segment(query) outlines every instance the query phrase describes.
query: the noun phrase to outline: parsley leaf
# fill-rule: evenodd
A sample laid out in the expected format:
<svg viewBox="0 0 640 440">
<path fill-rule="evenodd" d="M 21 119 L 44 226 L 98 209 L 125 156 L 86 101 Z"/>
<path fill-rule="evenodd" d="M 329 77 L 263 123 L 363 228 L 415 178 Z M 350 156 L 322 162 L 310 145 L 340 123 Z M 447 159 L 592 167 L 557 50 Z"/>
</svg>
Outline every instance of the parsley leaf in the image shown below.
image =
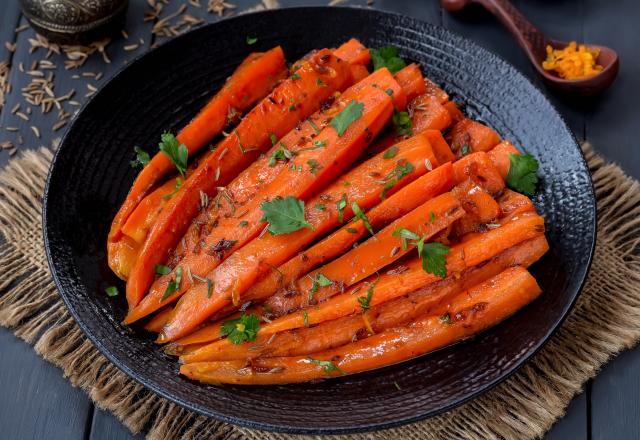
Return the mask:
<svg viewBox="0 0 640 440">
<path fill-rule="evenodd" d="M 317 273 L 315 277 L 313 278 L 312 282 L 312 286 L 308 292 L 308 299 L 310 303 L 313 299 L 314 294 L 318 291 L 319 287 L 326 287 L 333 284 L 333 281 L 328 278 L 321 273 Z"/>
<path fill-rule="evenodd" d="M 308 317 L 308 313 L 307 310 L 304 310 L 303 313 L 303 319 L 304 327 L 309 327 Z"/>
<path fill-rule="evenodd" d="M 363 311 L 367 311 L 370 307 L 370 303 L 373 295 L 374 286 L 375 287 L 379 280 L 379 277 L 378 279 L 372 283 L 370 283 L 365 296 L 358 297 L 358 302 Z"/>
<path fill-rule="evenodd" d="M 461 156 L 465 156 L 465 155 L 469 154 L 470 150 L 469 144 L 468 143 L 464 143 L 461 147 L 460 152 L 461 152 Z"/>
<path fill-rule="evenodd" d="M 316 359 L 309 357 L 305 359 L 307 362 L 316 364 L 320 366 L 325 374 L 330 374 L 335 371 L 336 371 L 343 375 L 347 373 L 343 371 L 332 362 L 330 361 L 325 361 Z"/>
<path fill-rule="evenodd" d="M 397 135 L 402 136 L 406 135 L 409 136 L 413 134 L 412 129 L 412 121 L 408 113 L 403 111 L 401 112 L 394 110 L 394 113 L 392 117 L 392 121 L 394 125 L 395 129 Z"/>
<path fill-rule="evenodd" d="M 270 133 L 270 135 L 269 136 L 273 147 L 277 142 L 277 138 L 275 134 L 274 133 Z"/>
<path fill-rule="evenodd" d="M 220 331 L 221 336 L 227 336 L 228 340 L 234 345 L 238 345 L 244 342 L 250 341 L 254 341 L 260 328 L 259 320 L 256 315 L 253 314 L 247 315 L 243 313 L 241 317 L 233 320 L 224 321 Z"/>
<path fill-rule="evenodd" d="M 407 175 L 414 170 L 413 164 L 409 162 L 405 162 L 397 165 L 395 169 L 384 178 L 385 184 L 382 192 L 381 193 L 381 199 L 384 200 L 388 191 L 396 185 L 398 181 Z"/>
<path fill-rule="evenodd" d="M 419 236 L 408 229 L 399 227 L 392 234 L 392 236 L 400 236 L 402 243 L 402 248 L 405 252 L 408 248 L 408 240 L 412 240 L 416 241 L 421 240 Z"/>
<path fill-rule="evenodd" d="M 383 155 L 384 160 L 385 159 L 389 159 L 393 158 L 397 155 L 398 149 L 398 147 L 394 145 L 388 149 L 387 149 Z"/>
<path fill-rule="evenodd" d="M 293 196 L 287 196 L 285 199 L 279 196 L 270 201 L 265 201 L 260 205 L 264 215 L 262 221 L 268 222 L 268 231 L 273 235 L 278 235 L 293 232 L 305 227 L 312 229 L 314 228 L 305 220 L 304 211 L 304 202 Z"/>
<path fill-rule="evenodd" d="M 366 215 L 355 201 L 353 201 L 351 206 L 354 213 L 354 218 L 362 220 L 363 223 L 366 228 L 371 234 L 373 236 L 375 233 L 372 226 L 369 221 Z"/>
<path fill-rule="evenodd" d="M 113 286 L 110 286 L 105 289 L 107 296 L 112 297 L 118 296 L 118 292 L 119 294 L 117 287 Z"/>
<path fill-rule="evenodd" d="M 326 209 L 326 205 L 321 203 L 317 203 L 315 206 L 315 208 L 321 211 L 325 211 Z"/>
<path fill-rule="evenodd" d="M 331 126 L 336 130 L 338 136 L 342 136 L 348 127 L 362 116 L 364 108 L 364 104 L 354 100 L 352 100 L 344 109 L 333 118 L 331 122 Z"/>
<path fill-rule="evenodd" d="M 290 79 L 295 81 L 296 80 L 300 79 L 302 77 L 297 73 L 295 73 L 290 76 Z"/>
<path fill-rule="evenodd" d="M 528 196 L 533 196 L 535 193 L 538 180 L 537 171 L 539 167 L 539 164 L 535 157 L 530 154 L 518 155 L 513 153 L 509 155 L 510 163 L 509 171 L 506 180 L 509 187 L 519 192 Z"/>
<path fill-rule="evenodd" d="M 347 204 L 347 195 L 343 192 L 341 199 L 337 202 L 338 218 L 339 222 L 342 223 L 344 222 L 344 209 L 346 208 Z"/>
<path fill-rule="evenodd" d="M 155 273 L 161 275 L 165 275 L 170 273 L 171 272 L 171 268 L 170 267 L 158 264 L 156 264 L 155 269 Z"/>
<path fill-rule="evenodd" d="M 384 67 L 387 67 L 389 71 L 393 74 L 397 72 L 406 66 L 405 62 L 402 58 L 398 57 L 398 49 L 392 46 L 388 46 L 377 49 L 370 49 L 370 53 L 374 70 L 377 70 Z"/>
<path fill-rule="evenodd" d="M 175 272 L 175 279 L 168 283 L 167 287 L 161 299 L 161 303 L 172 295 L 171 294 L 175 292 L 179 288 L 181 281 L 183 271 L 182 267 L 178 267 Z"/>
<path fill-rule="evenodd" d="M 321 167 L 320 163 L 316 160 L 314 159 L 310 159 L 306 162 L 309 166 L 309 170 L 312 174 L 316 174 Z"/>
<path fill-rule="evenodd" d="M 251 45 L 255 44 L 258 40 L 258 37 L 246 36 L 246 43 L 247 45 Z"/>
<path fill-rule="evenodd" d="M 446 260 L 445 256 L 449 253 L 449 247 L 439 242 L 433 242 L 424 244 L 424 238 L 417 242 L 417 246 L 419 255 L 422 259 L 422 266 L 424 271 L 435 275 L 442 278 L 445 278 L 447 274 L 446 264 Z"/>
<path fill-rule="evenodd" d="M 188 151 L 186 146 L 178 141 L 174 135 L 168 132 L 166 132 L 161 135 L 161 141 L 159 144 L 159 150 L 166 155 L 176 168 L 183 178 L 186 178 L 186 173 L 188 158 Z"/>
<path fill-rule="evenodd" d="M 148 164 L 150 160 L 150 157 L 148 153 L 137 146 L 135 146 L 134 151 L 136 154 L 136 158 L 130 162 L 132 168 L 142 168 Z"/>
<path fill-rule="evenodd" d="M 295 153 L 291 151 L 286 147 L 284 143 L 280 142 L 280 148 L 272 153 L 269 159 L 268 164 L 269 167 L 273 167 L 276 165 L 277 161 L 281 161 L 286 162 L 294 157 Z"/>
</svg>

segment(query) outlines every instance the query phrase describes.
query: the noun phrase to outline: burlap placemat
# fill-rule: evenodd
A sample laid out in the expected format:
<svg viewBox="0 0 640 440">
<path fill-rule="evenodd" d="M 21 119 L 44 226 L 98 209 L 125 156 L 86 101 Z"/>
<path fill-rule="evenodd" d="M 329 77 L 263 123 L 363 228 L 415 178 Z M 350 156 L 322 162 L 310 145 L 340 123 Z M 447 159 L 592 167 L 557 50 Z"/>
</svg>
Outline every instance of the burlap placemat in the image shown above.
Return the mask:
<svg viewBox="0 0 640 440">
<path fill-rule="evenodd" d="M 640 239 L 640 184 L 625 175 L 618 166 L 606 163 L 589 148 L 584 148 L 593 177 L 598 207 L 598 241 L 589 279 L 575 307 L 559 331 L 532 360 L 507 381 L 472 402 L 438 417 L 390 430 L 343 437 L 358 439 L 439 439 L 526 439 L 541 437 L 564 412 L 570 400 L 610 357 L 635 344 L 640 338 L 640 257 L 637 252 Z M 0 246 L 0 323 L 33 346 L 43 358 L 60 367 L 71 383 L 85 390 L 97 406 L 112 412 L 133 432 L 146 431 L 152 439 L 176 438 L 283 439 L 300 437 L 252 430 L 219 422 L 189 412 L 147 391 L 116 368 L 92 346 L 68 313 L 51 279 L 43 247 L 41 227 L 41 200 L 47 171 L 52 155 L 48 149 L 27 152 L 10 163 L 0 174 L 0 232 L 6 241 Z"/>
</svg>

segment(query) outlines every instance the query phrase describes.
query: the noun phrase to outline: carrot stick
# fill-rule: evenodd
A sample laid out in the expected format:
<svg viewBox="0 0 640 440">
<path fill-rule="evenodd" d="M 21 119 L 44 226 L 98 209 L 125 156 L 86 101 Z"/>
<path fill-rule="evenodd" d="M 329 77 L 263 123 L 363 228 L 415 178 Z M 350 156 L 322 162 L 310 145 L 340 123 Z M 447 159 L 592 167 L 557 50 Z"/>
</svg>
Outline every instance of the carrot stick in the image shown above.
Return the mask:
<svg viewBox="0 0 640 440">
<path fill-rule="evenodd" d="M 378 278 L 366 280 L 343 293 L 332 297 L 316 306 L 306 309 L 307 320 L 310 325 L 354 313 L 360 309 L 359 296 L 353 293 L 364 292 L 377 280 L 372 298 L 373 304 L 386 301 L 408 293 L 439 280 L 438 276 L 425 272 L 422 268 L 422 260 L 415 258 L 401 265 L 398 270 L 383 274 Z M 500 227 L 481 234 L 475 234 L 468 239 L 452 247 L 447 257 L 447 274 L 459 273 L 470 267 L 478 265 L 514 245 L 542 234 L 544 230 L 543 218 L 534 214 L 521 217 L 508 222 Z M 271 314 L 282 317 L 263 327 L 260 332 L 271 333 L 304 326 L 304 312 L 289 314 L 288 303 L 283 306 L 272 301 L 269 305 Z"/>
<path fill-rule="evenodd" d="M 489 157 L 492 162 L 496 168 L 499 172 L 503 179 L 506 179 L 509 171 L 510 165 L 510 154 L 514 154 L 518 155 L 521 154 L 516 147 L 514 147 L 510 141 L 506 140 L 500 143 L 488 152 Z"/>
<path fill-rule="evenodd" d="M 302 382 L 362 372 L 401 362 L 451 344 L 478 333 L 504 320 L 535 299 L 541 291 L 535 280 L 524 268 L 514 268 L 455 297 L 450 307 L 449 318 L 444 320 L 442 316 L 425 316 L 409 326 L 393 328 L 367 338 L 338 348 L 317 353 L 312 358 L 302 356 L 253 359 L 248 366 L 245 360 L 189 363 L 181 366 L 181 373 L 192 379 L 214 384 L 228 383 L 250 385 L 280 384 Z"/>
<path fill-rule="evenodd" d="M 369 50 L 356 39 L 352 38 L 333 51 L 336 57 L 338 57 L 355 65 L 357 64 L 367 66 L 370 62 L 370 57 Z"/>
<path fill-rule="evenodd" d="M 413 63 L 406 66 L 395 74 L 395 78 L 405 92 L 407 101 L 410 102 L 414 100 L 417 96 L 422 95 L 426 92 L 425 80 L 422 74 L 420 67 L 417 64 Z"/>
<path fill-rule="evenodd" d="M 388 329 L 407 324 L 416 319 L 427 314 L 443 314 L 432 311 L 447 306 L 451 298 L 515 266 L 527 267 L 541 257 L 549 248 L 544 236 L 540 236 L 507 249 L 484 264 L 468 269 L 458 276 L 449 276 L 444 280 L 430 284 L 406 296 L 372 306 L 366 313 L 372 333 L 368 329 L 364 322 L 362 312 L 325 322 L 318 325 L 284 332 L 264 334 L 259 332 L 257 339 L 251 343 L 234 345 L 225 339 L 208 345 L 199 344 L 180 348 L 181 362 L 185 363 L 266 357 L 295 356 L 308 354 L 337 347 Z"/>
<path fill-rule="evenodd" d="M 235 292 L 241 294 L 259 277 L 267 271 L 269 276 L 274 273 L 274 268 L 295 254 L 305 246 L 339 224 L 339 214 L 336 202 L 345 194 L 348 200 L 357 197 L 362 209 L 366 209 L 378 202 L 383 186 L 379 184 L 373 184 L 371 174 L 386 176 L 393 172 L 397 165 L 398 160 L 411 164 L 414 170 L 402 179 L 388 192 L 392 193 L 427 171 L 425 158 L 436 160 L 426 138 L 418 136 L 398 144 L 398 152 L 393 160 L 384 158 L 383 153 L 356 167 L 344 175 L 335 183 L 318 195 L 308 201 L 306 219 L 314 229 L 305 228 L 290 234 L 279 236 L 264 235 L 252 241 L 232 254 L 230 260 L 225 260 L 215 273 L 225 274 L 224 279 L 235 279 Z M 165 289 L 160 280 L 155 283 L 150 292 L 127 316 L 126 322 L 132 322 L 145 316 L 180 296 L 180 291 L 162 301 L 163 293 Z M 342 217 L 347 220 L 352 216 L 351 206 L 346 206 Z M 191 285 L 188 280 L 183 280 L 181 292 L 186 291 Z M 212 280 L 219 289 L 224 281 L 213 277 Z M 325 210 L 318 210 L 317 205 L 323 205 Z M 344 180 L 350 183 L 346 188 L 343 184 Z"/>
<path fill-rule="evenodd" d="M 407 229 L 422 237 L 430 238 L 464 215 L 459 202 L 452 193 L 445 193 L 426 202 L 393 222 L 364 242 L 335 260 L 297 280 L 295 286 L 299 294 L 294 296 L 278 293 L 264 303 L 272 310 L 276 310 L 286 303 L 287 310 L 296 309 L 323 301 L 344 289 L 367 277 L 413 250 L 411 244 L 403 248 L 401 238 L 393 234 L 398 228 Z M 321 275 L 332 281 L 329 286 L 318 286 L 316 279 Z"/>
<path fill-rule="evenodd" d="M 436 97 L 424 94 L 411 101 L 411 105 L 413 110 L 412 122 L 413 120 L 413 129 L 419 132 L 429 129 L 442 130 L 446 129 L 452 123 L 451 115 L 444 106 L 440 103 Z"/>
<path fill-rule="evenodd" d="M 468 179 L 469 179 L 486 191 L 493 195 L 499 194 L 504 188 L 505 184 L 504 180 L 492 162 L 486 152 L 476 152 L 464 156 L 453 164 L 454 180 L 458 185 Z"/>
<path fill-rule="evenodd" d="M 453 230 L 453 235 L 459 237 L 464 235 L 469 232 L 478 231 L 486 227 L 486 224 L 490 223 L 498 218 L 501 213 L 500 206 L 489 193 L 484 190 L 476 183 L 469 179 L 455 186 L 453 192 L 460 201 L 463 208 L 467 214 L 455 223 Z"/>
<path fill-rule="evenodd" d="M 225 83 L 218 93 L 214 96 L 198 114 L 177 136 L 178 141 L 186 145 L 190 156 L 203 147 L 222 131 L 227 122 L 229 112 L 243 112 L 249 109 L 272 90 L 276 83 L 286 75 L 286 69 L 284 55 L 282 50 L 279 46 L 264 53 L 254 53 L 247 57 Z M 119 239 L 121 234 L 120 229 L 136 206 L 154 185 L 164 176 L 173 170 L 173 166 L 167 157 L 159 152 L 143 169 L 134 183 L 125 201 L 113 221 L 108 241 L 115 241 Z"/>
<path fill-rule="evenodd" d="M 175 181 L 172 178 L 161 186 L 154 190 L 138 204 L 122 227 L 122 233 L 133 239 L 139 244 L 143 244 L 149 229 L 152 225 L 168 199 L 168 197 L 175 189 Z"/>
<path fill-rule="evenodd" d="M 462 111 L 461 111 L 456 103 L 452 101 L 448 101 L 450 102 L 445 102 L 443 105 L 445 108 L 449 113 L 451 117 L 452 123 L 457 123 L 465 119 L 465 117 Z"/>
<path fill-rule="evenodd" d="M 245 117 L 233 132 L 217 145 L 216 150 L 206 158 L 183 184 L 181 189 L 168 202 L 152 228 L 133 268 L 127 283 L 127 300 L 131 307 L 137 305 L 154 279 L 154 266 L 166 260 L 169 251 L 180 239 L 198 210 L 202 192 L 211 197 L 218 186 L 224 186 L 253 161 L 261 151 L 266 151 L 271 144 L 270 134 L 281 137 L 295 127 L 299 120 L 308 116 L 317 110 L 321 103 L 336 90 L 342 90 L 350 79 L 348 64 L 333 56 L 329 50 L 321 50 L 312 55 L 297 71 L 297 77 L 287 79 Z M 320 79 L 324 86 L 317 84 Z"/>
<path fill-rule="evenodd" d="M 220 339 L 221 321 L 203 328 L 177 341 L 174 353 L 183 355 L 189 353 L 194 355 L 181 358 L 182 363 L 203 361 L 247 358 L 261 356 L 288 356 L 306 354 L 344 344 L 354 339 L 369 336 L 361 312 L 356 310 L 356 314 L 322 322 L 314 326 L 302 328 L 293 332 L 280 332 L 275 335 L 269 330 L 261 329 L 254 343 L 234 346 L 226 341 L 215 344 L 205 344 Z M 367 313 L 372 328 L 376 333 L 398 325 L 402 325 L 426 313 L 433 306 L 459 292 L 484 281 L 498 274 L 507 268 L 518 265 L 528 267 L 548 252 L 549 246 L 543 234 L 506 249 L 485 263 L 467 269 L 460 273 L 452 273 L 444 280 L 429 284 L 402 297 L 385 302 L 378 282 L 375 288 L 375 295 L 371 297 L 373 304 Z M 334 332 L 330 338 L 325 335 Z M 206 345 L 207 349 L 199 350 Z"/>
<path fill-rule="evenodd" d="M 231 251 L 241 247 L 260 233 L 264 226 L 260 204 L 265 200 L 278 196 L 292 195 L 303 199 L 333 179 L 338 172 L 349 165 L 377 132 L 389 116 L 392 106 L 389 95 L 377 88 L 386 85 L 385 89 L 396 89 L 396 99 L 402 100 L 402 91 L 386 69 L 381 69 L 365 80 L 346 91 L 337 103 L 337 110 L 354 101 L 366 103 L 362 117 L 354 122 L 340 138 L 333 127 L 326 127 L 314 138 L 307 139 L 299 150 L 300 154 L 291 159 L 291 163 L 286 166 L 245 205 L 237 215 L 221 219 L 205 238 L 200 240 L 203 251 L 197 250 L 186 255 L 180 263 L 180 267 L 193 275 L 204 277 L 218 266 Z M 168 298 L 164 298 L 167 287 L 174 277 L 173 273 L 156 280 L 141 307 L 131 310 L 125 321 L 129 323 L 134 321 L 182 295 L 194 282 L 184 278 L 179 289 Z M 319 168 L 313 172 L 309 171 L 309 162 L 315 162 Z M 216 249 L 210 253 L 208 249 Z"/>
<path fill-rule="evenodd" d="M 425 84 L 425 94 L 436 97 L 437 101 L 442 104 L 448 103 L 449 99 L 449 95 L 442 89 L 429 79 L 425 78 L 424 80 Z"/>
<path fill-rule="evenodd" d="M 267 298 L 279 289 L 288 285 L 300 277 L 324 263 L 333 260 L 369 233 L 362 219 L 343 227 L 307 250 L 291 259 L 274 271 L 270 273 L 246 292 L 244 299 L 248 301 L 263 300 Z M 397 218 L 402 216 L 434 197 L 450 189 L 452 185 L 452 169 L 451 164 L 447 163 L 419 178 L 383 201 L 365 214 L 374 230 L 378 230 Z"/>
<path fill-rule="evenodd" d="M 466 154 L 465 150 L 472 152 L 488 151 L 497 145 L 500 141 L 498 134 L 492 129 L 481 123 L 470 119 L 465 118 L 454 125 L 449 133 L 451 149 L 459 156 Z"/>
<path fill-rule="evenodd" d="M 144 329 L 150 332 L 158 333 L 166 323 L 171 313 L 171 307 L 167 307 L 162 309 L 155 314 L 151 320 L 145 324 Z"/>
<path fill-rule="evenodd" d="M 125 280 L 129 277 L 130 272 L 136 261 L 141 247 L 136 241 L 129 237 L 123 235 L 118 241 L 108 242 L 108 251 L 110 256 L 109 265 L 112 270 L 117 276 L 123 280 Z"/>
<path fill-rule="evenodd" d="M 502 195 L 497 199 L 502 216 L 514 216 L 526 212 L 535 212 L 535 208 L 531 200 L 527 197 L 517 192 L 507 189 L 505 189 Z"/>
<path fill-rule="evenodd" d="M 328 127 L 317 136 L 326 143 L 326 147 L 303 152 L 291 160 L 293 166 L 289 169 L 285 170 L 268 186 L 263 189 L 268 197 L 293 195 L 304 200 L 335 178 L 337 174 L 351 164 L 391 117 L 393 106 L 391 98 L 386 92 L 372 86 L 359 102 L 363 105 L 362 116 L 353 122 L 340 137 L 334 127 Z M 211 296 L 202 290 L 196 290 L 191 294 L 183 297 L 174 311 L 174 315 L 160 336 L 160 340 L 171 340 L 184 335 L 222 307 L 229 297 L 237 298 L 234 281 L 226 278 L 216 281 L 214 292 Z M 207 246 L 214 246 L 222 240 L 240 242 L 240 247 L 263 229 L 262 213 L 257 209 L 249 209 L 247 213 L 231 222 L 222 222 L 207 239 Z M 224 248 L 222 258 L 198 258 L 208 270 L 216 266 L 229 253 Z M 304 170 L 312 159 L 318 165 L 315 171 L 292 171 L 294 165 L 297 170 Z M 188 271 L 202 273 L 203 266 L 191 264 Z M 402 96 L 402 91 L 395 82 L 394 96 Z M 244 222 L 244 228 L 239 227 L 238 221 Z M 388 77 L 394 82 L 393 77 L 387 72 Z M 258 202 L 263 198 L 256 198 Z M 206 271 L 203 276 L 208 276 Z"/>
<path fill-rule="evenodd" d="M 426 129 L 423 133 L 429 140 L 434 151 L 436 157 L 439 164 L 443 164 L 447 162 L 455 162 L 455 157 L 452 152 L 442 134 L 440 131 L 432 129 Z"/>
</svg>

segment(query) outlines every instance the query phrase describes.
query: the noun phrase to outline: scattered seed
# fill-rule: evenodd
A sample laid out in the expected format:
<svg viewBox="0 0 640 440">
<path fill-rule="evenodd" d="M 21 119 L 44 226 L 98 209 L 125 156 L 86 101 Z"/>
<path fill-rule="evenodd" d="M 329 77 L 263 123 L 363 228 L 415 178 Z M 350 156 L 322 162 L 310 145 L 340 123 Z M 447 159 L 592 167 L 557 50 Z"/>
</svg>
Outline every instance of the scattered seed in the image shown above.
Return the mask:
<svg viewBox="0 0 640 440">
<path fill-rule="evenodd" d="M 11 113 L 14 114 L 18 111 L 20 107 L 20 103 L 18 103 L 11 109 Z"/>
<path fill-rule="evenodd" d="M 16 112 L 15 115 L 21 119 L 23 119 L 25 121 L 29 121 L 29 117 L 25 114 L 21 112 Z"/>
<path fill-rule="evenodd" d="M 42 137 L 40 135 L 40 132 L 38 128 L 32 125 L 30 127 L 36 137 L 38 138 Z"/>
<path fill-rule="evenodd" d="M 14 53 L 16 49 L 16 43 L 11 43 L 7 41 L 6 43 L 5 41 L 5 46 L 9 52 Z"/>
<path fill-rule="evenodd" d="M 137 44 L 133 44 L 124 46 L 124 50 L 127 51 L 132 51 L 138 49 L 139 45 L 139 44 L 135 43 Z"/>
</svg>

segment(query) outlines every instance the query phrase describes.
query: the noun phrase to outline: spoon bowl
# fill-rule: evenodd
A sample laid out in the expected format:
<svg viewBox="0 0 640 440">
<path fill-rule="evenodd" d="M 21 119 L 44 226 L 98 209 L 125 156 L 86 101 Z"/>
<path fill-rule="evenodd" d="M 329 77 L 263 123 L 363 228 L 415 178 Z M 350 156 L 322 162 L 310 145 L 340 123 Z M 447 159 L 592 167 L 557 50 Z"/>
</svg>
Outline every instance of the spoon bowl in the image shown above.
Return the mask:
<svg viewBox="0 0 640 440">
<path fill-rule="evenodd" d="M 463 10 L 470 4 L 479 4 L 491 13 L 510 31 L 529 58 L 532 64 L 548 86 L 564 93 L 581 96 L 595 96 L 609 87 L 616 78 L 619 68 L 619 59 L 617 53 L 612 49 L 605 46 L 587 45 L 600 51 L 596 62 L 603 67 L 602 71 L 594 75 L 575 79 L 563 79 L 552 71 L 547 71 L 542 67 L 542 63 L 546 58 L 546 47 L 549 45 L 555 49 L 562 49 L 568 46 L 569 42 L 551 39 L 538 30 L 526 17 L 507 0 L 441 0 L 441 4 L 448 12 L 455 13 Z"/>
</svg>

